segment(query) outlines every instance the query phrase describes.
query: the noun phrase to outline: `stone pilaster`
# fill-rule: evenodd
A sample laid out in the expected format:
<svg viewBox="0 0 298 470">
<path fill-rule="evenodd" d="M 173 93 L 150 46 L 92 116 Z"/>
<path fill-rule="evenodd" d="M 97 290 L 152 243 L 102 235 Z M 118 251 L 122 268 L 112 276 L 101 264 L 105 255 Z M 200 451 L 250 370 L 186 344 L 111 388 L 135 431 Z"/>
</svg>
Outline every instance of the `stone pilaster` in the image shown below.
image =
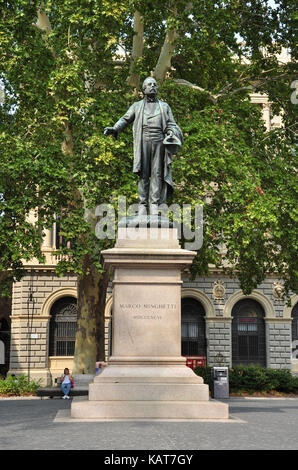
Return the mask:
<svg viewBox="0 0 298 470">
<path fill-rule="evenodd" d="M 206 321 L 207 351 L 207 364 L 212 367 L 213 366 L 231 366 L 231 361 L 232 353 L 231 349 L 232 345 L 231 336 L 231 319 L 227 318 L 207 318 Z"/>
<path fill-rule="evenodd" d="M 292 354 L 291 347 L 291 319 L 266 319 L 266 336 L 267 358 L 267 367 L 278 369 L 291 369 L 292 365 L 291 354 Z"/>
</svg>

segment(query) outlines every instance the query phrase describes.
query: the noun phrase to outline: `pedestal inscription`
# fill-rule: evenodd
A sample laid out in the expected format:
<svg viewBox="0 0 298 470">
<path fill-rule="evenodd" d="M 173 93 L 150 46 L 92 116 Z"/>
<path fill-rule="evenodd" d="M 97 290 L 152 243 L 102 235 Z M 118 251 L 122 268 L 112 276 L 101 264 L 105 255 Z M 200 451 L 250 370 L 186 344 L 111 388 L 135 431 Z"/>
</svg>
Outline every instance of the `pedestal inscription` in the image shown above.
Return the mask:
<svg viewBox="0 0 298 470">
<path fill-rule="evenodd" d="M 113 355 L 120 356 L 159 356 L 163 355 L 168 356 L 181 356 L 181 351 L 180 342 L 174 341 L 173 343 L 173 338 L 179 338 L 181 333 L 180 304 L 178 296 L 174 285 L 168 286 L 151 284 L 151 285 L 142 284 L 126 287 L 118 284 L 115 288 L 114 296 L 113 321 L 113 345 L 112 347 Z M 163 303 L 151 302 L 147 302 L 149 298 L 163 299 Z M 124 294 L 127 300 L 124 304 L 122 301 Z M 137 297 L 139 302 L 134 302 Z"/>
</svg>

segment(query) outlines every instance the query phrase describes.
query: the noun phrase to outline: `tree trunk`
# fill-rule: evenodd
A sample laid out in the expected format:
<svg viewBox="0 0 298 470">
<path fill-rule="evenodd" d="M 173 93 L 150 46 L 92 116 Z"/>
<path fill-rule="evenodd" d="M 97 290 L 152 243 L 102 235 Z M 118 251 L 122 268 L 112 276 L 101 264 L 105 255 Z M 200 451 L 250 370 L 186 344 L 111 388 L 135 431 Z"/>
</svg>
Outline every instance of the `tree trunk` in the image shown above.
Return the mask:
<svg viewBox="0 0 298 470">
<path fill-rule="evenodd" d="M 73 373 L 78 374 L 94 374 L 95 366 L 95 361 L 105 361 L 105 325 L 104 316 L 106 293 L 109 277 L 109 272 L 99 273 L 92 264 L 90 258 L 86 255 L 85 262 L 85 269 L 90 269 L 90 274 L 78 277 L 78 316 L 75 349 Z"/>
<path fill-rule="evenodd" d="M 134 29 L 133 46 L 129 74 L 127 81 L 128 84 L 135 88 L 137 93 L 139 91 L 140 79 L 139 75 L 136 71 L 136 66 L 138 59 L 142 57 L 144 44 L 143 36 L 144 30 L 144 19 L 142 15 L 139 11 L 135 11 L 134 16 L 134 22 L 133 29 Z"/>
<path fill-rule="evenodd" d="M 175 46 L 175 42 L 178 37 L 178 34 L 175 28 L 174 30 L 168 30 L 166 34 L 165 40 L 163 45 L 161 51 L 156 67 L 153 74 L 156 79 L 161 82 L 165 80 L 167 72 L 171 66 L 171 60 L 174 52 Z"/>
<path fill-rule="evenodd" d="M 169 27 L 168 25 L 165 38 L 153 75 L 157 81 L 163 82 L 166 78 L 167 73 L 171 66 L 171 60 L 173 56 L 177 40 L 179 36 L 179 33 L 176 27 Z M 171 11 L 171 15 L 176 19 L 178 15 L 177 6 L 174 4 L 177 2 L 173 2 L 172 8 L 168 7 Z M 185 7 L 184 13 L 191 14 L 193 7 L 193 2 L 188 2 Z"/>
</svg>

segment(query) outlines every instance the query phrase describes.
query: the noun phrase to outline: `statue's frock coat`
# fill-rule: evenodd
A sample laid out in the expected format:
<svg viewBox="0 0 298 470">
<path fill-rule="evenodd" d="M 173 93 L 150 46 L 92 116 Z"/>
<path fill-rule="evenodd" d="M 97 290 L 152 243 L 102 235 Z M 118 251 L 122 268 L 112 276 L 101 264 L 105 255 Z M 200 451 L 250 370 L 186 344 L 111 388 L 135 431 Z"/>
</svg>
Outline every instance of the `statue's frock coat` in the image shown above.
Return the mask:
<svg viewBox="0 0 298 470">
<path fill-rule="evenodd" d="M 129 124 L 133 122 L 134 151 L 133 168 L 134 173 L 140 174 L 142 163 L 142 145 L 143 123 L 143 118 L 145 102 L 144 99 L 132 104 L 128 110 L 117 122 L 113 127 L 118 133 L 124 130 Z M 161 112 L 162 124 L 162 130 L 165 136 L 168 130 L 170 130 L 178 137 L 182 145 L 183 141 L 183 136 L 181 130 L 175 121 L 170 107 L 168 104 L 162 101 L 158 100 Z M 160 203 L 164 203 L 173 190 L 173 183 L 171 173 L 171 165 L 173 160 L 171 152 L 166 147 L 165 151 L 164 166 L 164 181 L 165 183 L 160 200 Z"/>
</svg>

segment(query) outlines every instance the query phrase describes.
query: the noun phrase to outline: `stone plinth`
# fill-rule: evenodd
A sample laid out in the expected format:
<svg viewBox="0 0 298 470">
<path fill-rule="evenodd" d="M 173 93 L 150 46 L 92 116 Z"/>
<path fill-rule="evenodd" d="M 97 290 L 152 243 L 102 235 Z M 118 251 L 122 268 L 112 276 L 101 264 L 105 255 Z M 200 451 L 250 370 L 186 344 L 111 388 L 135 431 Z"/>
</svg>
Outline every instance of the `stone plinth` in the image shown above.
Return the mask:
<svg viewBox="0 0 298 470">
<path fill-rule="evenodd" d="M 94 380 L 89 386 L 89 398 L 87 402 L 72 402 L 71 413 L 72 418 L 118 419 L 228 419 L 228 405 L 209 399 L 208 385 L 189 368 L 185 364 L 185 359 L 181 355 L 181 272 L 191 263 L 196 253 L 179 248 L 176 228 L 142 228 L 136 229 L 123 227 L 119 229 L 118 237 L 115 248 L 103 251 L 105 265 L 114 269 L 113 294 L 113 313 L 112 354 L 106 368 Z"/>
</svg>

